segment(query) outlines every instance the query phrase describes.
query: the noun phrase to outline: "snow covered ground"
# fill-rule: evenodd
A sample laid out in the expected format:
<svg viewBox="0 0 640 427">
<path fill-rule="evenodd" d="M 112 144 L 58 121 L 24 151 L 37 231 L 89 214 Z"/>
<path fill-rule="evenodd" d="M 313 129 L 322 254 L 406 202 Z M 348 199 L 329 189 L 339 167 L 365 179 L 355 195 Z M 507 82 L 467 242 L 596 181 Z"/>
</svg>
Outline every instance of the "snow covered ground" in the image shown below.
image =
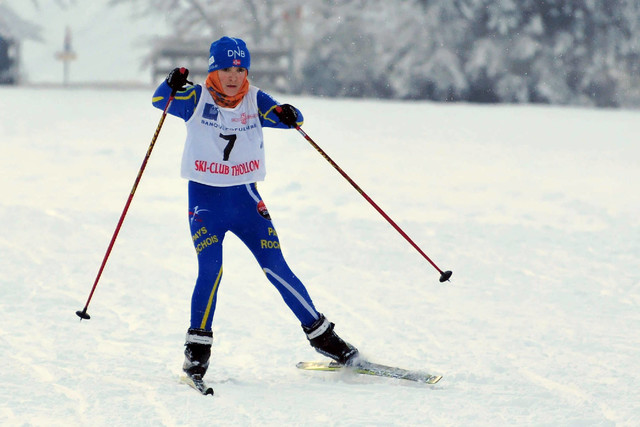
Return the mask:
<svg viewBox="0 0 640 427">
<path fill-rule="evenodd" d="M 278 230 L 288 262 L 306 284 L 318 308 L 337 324 L 336 330 L 374 361 L 445 375 L 436 386 L 344 374 L 303 372 L 294 368 L 297 361 L 322 359 L 309 346 L 297 322 L 258 268 L 248 250 L 230 235 L 225 244 L 225 273 L 215 320 L 212 365 L 207 376 L 217 395 L 202 397 L 178 381 L 196 263 L 187 223 L 186 184 L 178 174 L 185 125 L 168 117 L 89 309 L 92 319 L 80 322 L 74 312 L 82 307 L 161 114 L 150 106 L 150 90 L 128 91 L 0 88 L 1 233 L 0 238 L 0 424 L 46 426 L 357 425 L 436 425 L 631 426 L 640 424 L 640 177 L 637 111 L 603 111 L 535 106 L 480 106 L 362 100 L 337 100 L 278 96 L 305 111 L 307 133 L 410 235 L 441 268 L 454 270 L 451 284 L 439 284 L 437 274 L 296 131 L 266 130 L 268 180 L 259 186 Z"/>
</svg>

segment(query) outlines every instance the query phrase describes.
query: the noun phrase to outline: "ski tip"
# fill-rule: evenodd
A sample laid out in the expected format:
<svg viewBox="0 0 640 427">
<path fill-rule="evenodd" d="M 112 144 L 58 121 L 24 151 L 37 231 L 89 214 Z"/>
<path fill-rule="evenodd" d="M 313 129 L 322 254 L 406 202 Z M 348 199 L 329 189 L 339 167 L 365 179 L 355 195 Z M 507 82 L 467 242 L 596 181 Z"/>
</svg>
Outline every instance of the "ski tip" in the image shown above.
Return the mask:
<svg viewBox="0 0 640 427">
<path fill-rule="evenodd" d="M 452 271 L 443 271 L 441 275 L 439 280 L 442 284 L 443 283 L 449 280 L 452 275 Z"/>
<path fill-rule="evenodd" d="M 442 375 L 435 375 L 431 377 L 427 383 L 430 384 L 435 384 L 439 382 L 443 377 Z"/>
<path fill-rule="evenodd" d="M 91 318 L 89 314 L 86 311 L 86 309 L 81 311 L 76 311 L 76 315 L 80 317 L 81 321 L 83 319 L 88 320 Z"/>
</svg>

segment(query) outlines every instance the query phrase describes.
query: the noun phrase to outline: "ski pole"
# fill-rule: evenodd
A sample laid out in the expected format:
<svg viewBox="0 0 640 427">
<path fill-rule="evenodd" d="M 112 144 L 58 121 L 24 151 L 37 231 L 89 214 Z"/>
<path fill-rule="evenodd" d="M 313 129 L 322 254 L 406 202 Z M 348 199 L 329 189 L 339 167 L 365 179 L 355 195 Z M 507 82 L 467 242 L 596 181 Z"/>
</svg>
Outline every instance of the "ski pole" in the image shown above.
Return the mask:
<svg viewBox="0 0 640 427">
<path fill-rule="evenodd" d="M 390 225 L 394 228 L 431 264 L 441 275 L 439 281 L 442 282 L 448 281 L 452 274 L 452 271 L 442 271 L 421 249 L 384 211 L 341 169 L 313 139 L 308 136 L 300 126 L 296 126 L 296 130 L 336 169 L 379 213 L 388 221 Z"/>
<path fill-rule="evenodd" d="M 175 97 L 176 91 L 174 88 L 171 93 L 156 129 L 134 183 L 111 239 L 94 282 L 93 286 L 83 309 L 75 312 L 81 319 L 90 319 L 90 316 L 87 312 L 88 307 L 97 286 L 115 242 L 136 190 L 155 144 L 167 114 L 169 108 Z"/>
</svg>

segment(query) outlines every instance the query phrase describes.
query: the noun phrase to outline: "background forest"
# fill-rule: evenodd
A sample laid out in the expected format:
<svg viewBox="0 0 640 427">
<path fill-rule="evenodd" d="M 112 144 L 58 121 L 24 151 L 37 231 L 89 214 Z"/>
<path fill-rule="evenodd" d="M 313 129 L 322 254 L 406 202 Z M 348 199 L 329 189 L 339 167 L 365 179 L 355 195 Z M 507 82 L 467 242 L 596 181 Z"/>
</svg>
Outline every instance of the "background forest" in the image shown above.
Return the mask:
<svg viewBox="0 0 640 427">
<path fill-rule="evenodd" d="M 312 95 L 483 102 L 538 103 L 611 107 L 640 106 L 639 69 L 640 2 L 628 0 L 401 0 L 327 0 L 308 2 L 296 0 L 245 0 L 234 2 L 195 0 L 111 0 L 112 5 L 129 5 L 137 16 L 163 15 L 180 38 L 216 38 L 223 35 L 233 35 L 244 38 L 254 47 L 289 46 L 295 52 L 295 73 L 291 90 L 296 93 Z"/>
<path fill-rule="evenodd" d="M 640 107 L 640 2 L 633 0 L 319 0 L 308 2 L 297 0 L 239 0 L 232 2 L 209 0 L 107 0 L 83 5 L 76 0 L 0 0 L 0 39 L 15 36 L 47 43 L 62 38 L 65 22 L 54 28 L 51 24 L 52 7 L 67 11 L 87 10 L 81 19 L 64 18 L 79 44 L 95 38 L 107 46 L 105 56 L 116 62 L 127 51 L 144 48 L 146 53 L 128 54 L 127 62 L 119 67 L 150 67 L 151 51 L 162 41 L 193 48 L 196 41 L 209 43 L 225 34 L 245 39 L 253 51 L 276 48 L 291 51 L 288 80 L 279 90 L 291 93 L 317 96 L 497 103 L 537 103 L 605 107 Z M 86 60 L 96 45 L 93 41 L 77 54 L 79 58 Z M 32 59 L 32 75 L 42 76 L 43 62 L 34 67 Z M 47 35 L 37 36 L 37 25 L 48 27 Z M 126 16 L 110 26 L 108 17 Z M 118 44 L 126 35 L 130 39 L 126 48 Z M 53 54 L 43 51 L 45 58 Z M 37 21 L 36 27 L 27 21 Z"/>
</svg>

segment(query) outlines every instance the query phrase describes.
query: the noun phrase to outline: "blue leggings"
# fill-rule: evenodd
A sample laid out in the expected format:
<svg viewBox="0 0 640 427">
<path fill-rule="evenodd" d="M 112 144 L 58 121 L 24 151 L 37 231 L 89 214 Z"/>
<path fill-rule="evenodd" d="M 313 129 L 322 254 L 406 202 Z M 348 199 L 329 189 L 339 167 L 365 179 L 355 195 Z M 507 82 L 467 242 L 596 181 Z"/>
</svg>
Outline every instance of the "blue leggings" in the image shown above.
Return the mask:
<svg viewBox="0 0 640 427">
<path fill-rule="evenodd" d="M 223 241 L 227 231 L 231 231 L 250 249 L 269 280 L 280 293 L 285 302 L 299 320 L 303 326 L 310 326 L 320 317 L 305 287 L 289 268 L 283 256 L 277 234 L 267 210 L 257 190 L 256 184 L 250 184 L 227 187 L 214 187 L 189 181 L 189 215 L 191 232 L 198 259 L 198 276 L 192 297 L 190 327 L 210 330 L 216 306 L 219 286 L 222 276 Z"/>
</svg>

